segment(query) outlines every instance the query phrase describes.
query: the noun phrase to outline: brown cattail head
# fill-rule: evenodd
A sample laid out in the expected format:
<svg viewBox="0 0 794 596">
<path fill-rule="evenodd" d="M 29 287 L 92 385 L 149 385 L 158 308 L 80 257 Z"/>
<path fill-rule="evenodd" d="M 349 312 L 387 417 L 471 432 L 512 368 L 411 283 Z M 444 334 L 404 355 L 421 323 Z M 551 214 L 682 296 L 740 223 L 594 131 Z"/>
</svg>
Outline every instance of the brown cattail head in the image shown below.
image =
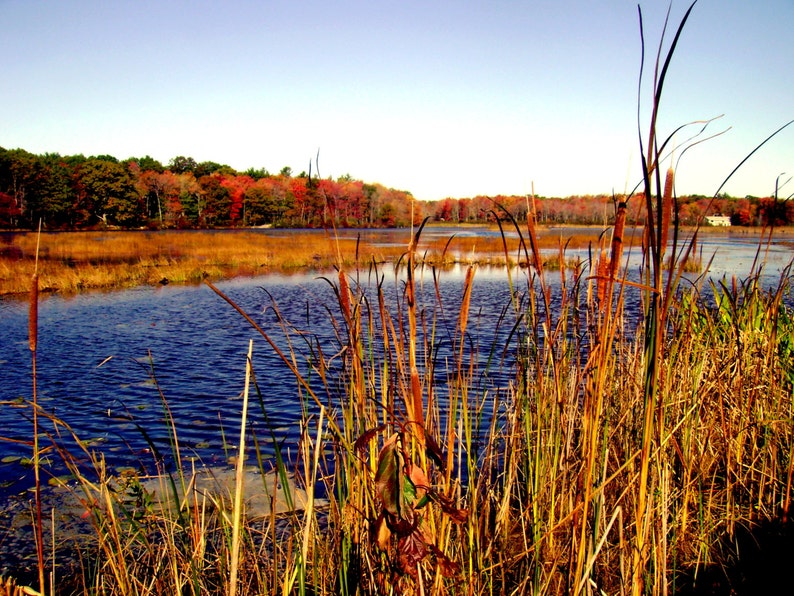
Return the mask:
<svg viewBox="0 0 794 596">
<path fill-rule="evenodd" d="M 350 324 L 351 322 L 352 311 L 351 306 L 351 294 L 349 284 L 344 270 L 340 269 L 339 272 L 339 297 L 343 314 L 347 323 Z"/>
<path fill-rule="evenodd" d="M 596 293 L 599 308 L 603 308 L 605 303 L 607 291 L 607 282 L 611 268 L 610 262 L 606 254 L 606 250 L 602 248 L 597 262 L 596 271 L 596 281 L 597 295 Z"/>
<path fill-rule="evenodd" d="M 612 240 L 609 272 L 609 276 L 612 280 L 616 279 L 618 270 L 622 256 L 624 231 L 625 227 L 627 205 L 625 201 L 621 201 L 618 206 L 613 234 Z"/>
<path fill-rule="evenodd" d="M 31 352 L 35 352 L 37 348 L 38 313 L 38 276 L 35 272 L 32 277 L 29 306 L 29 346 Z"/>
<path fill-rule="evenodd" d="M 671 166 L 667 171 L 665 181 L 662 205 L 661 224 L 661 240 L 659 250 L 661 256 L 665 255 L 664 254 L 669 236 L 669 229 L 673 211 L 673 199 L 674 171 Z"/>
<path fill-rule="evenodd" d="M 470 303 L 473 284 L 474 272 L 475 270 L 473 266 L 469 266 L 466 273 L 464 284 L 464 290 L 460 313 L 460 324 L 461 342 L 466 330 L 470 307 Z"/>
<path fill-rule="evenodd" d="M 534 195 L 534 184 L 531 199 L 531 203 L 528 203 L 527 208 L 527 225 L 530 244 L 530 248 L 532 252 L 532 264 L 538 273 L 542 275 L 542 260 L 540 254 L 537 238 L 536 225 L 536 209 Z"/>
</svg>

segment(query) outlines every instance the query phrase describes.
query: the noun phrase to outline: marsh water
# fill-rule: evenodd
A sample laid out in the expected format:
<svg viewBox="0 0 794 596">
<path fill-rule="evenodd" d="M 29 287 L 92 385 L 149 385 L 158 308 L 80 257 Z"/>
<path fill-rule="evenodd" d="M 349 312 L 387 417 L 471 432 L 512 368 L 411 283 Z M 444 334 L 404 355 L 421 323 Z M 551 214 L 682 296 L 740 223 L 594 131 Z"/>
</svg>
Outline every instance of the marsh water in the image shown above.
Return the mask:
<svg viewBox="0 0 794 596">
<path fill-rule="evenodd" d="M 286 450 L 294 450 L 300 432 L 299 421 L 305 404 L 294 378 L 270 345 L 236 312 L 206 286 L 166 286 L 42 298 L 39 310 L 38 399 L 43 410 L 68 424 L 72 431 L 44 419 L 41 428 L 80 456 L 81 450 L 70 432 L 89 450 L 101 451 L 111 469 L 154 472 L 169 459 L 171 451 L 165 403 L 175 422 L 183 457 L 210 466 L 226 466 L 238 437 L 248 344 L 253 339 L 253 365 L 268 421 L 258 404 L 251 408 L 250 428 L 258 435 L 265 458 L 272 454 L 271 430 Z M 312 272 L 289 275 L 276 274 L 221 282 L 217 285 L 258 322 L 285 353 L 294 350 L 303 369 L 319 347 L 329 359 L 342 348 L 336 335 L 340 321 L 338 303 L 331 284 L 337 278 Z M 25 401 L 31 398 L 31 356 L 28 346 L 27 303 L 14 299 L 0 299 L 0 500 L 28 490 L 34 476 L 30 466 L 32 425 Z M 475 277 L 469 333 L 483 374 L 477 377 L 482 389 L 503 387 L 511 375 L 511 355 L 504 344 L 511 327 L 499 318 L 511 299 L 507 271 L 503 268 L 480 268 Z M 466 268 L 456 267 L 437 273 L 442 308 L 438 308 L 432 270 L 420 271 L 420 306 L 440 321 L 437 358 L 442 362 L 450 349 Z M 726 234 L 707 236 L 700 244 L 704 261 L 715 255 L 709 274 L 714 278 L 747 276 L 758 251 L 758 238 Z M 363 270 L 357 278 L 361 288 L 370 296 L 381 279 L 387 300 L 397 304 L 404 281 L 388 264 L 377 274 Z M 794 256 L 791 246 L 775 242 L 765 249 L 764 285 L 776 285 Z M 372 232 L 371 241 L 407 243 L 408 231 L 394 233 Z M 52 452 L 46 456 L 46 467 L 53 476 L 65 473 Z M 527 270 L 511 270 L 514 281 L 526 291 Z M 321 396 L 331 404 L 340 396 L 332 384 Z M 557 275 L 549 275 L 552 284 L 561 284 Z M 449 228 L 431 233 L 452 234 Z M 41 436 L 45 447 L 51 439 Z M 587 260 L 586 250 L 577 255 Z"/>
</svg>

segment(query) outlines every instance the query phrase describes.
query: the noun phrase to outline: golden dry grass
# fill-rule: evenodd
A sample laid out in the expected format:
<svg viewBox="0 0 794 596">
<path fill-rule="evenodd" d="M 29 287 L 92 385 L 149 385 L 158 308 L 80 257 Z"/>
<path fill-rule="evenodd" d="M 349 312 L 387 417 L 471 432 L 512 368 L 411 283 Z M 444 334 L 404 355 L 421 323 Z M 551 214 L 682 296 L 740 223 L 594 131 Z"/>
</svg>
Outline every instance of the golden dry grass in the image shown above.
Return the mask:
<svg viewBox="0 0 794 596">
<path fill-rule="evenodd" d="M 334 240 L 324 234 L 269 235 L 246 232 L 78 232 L 42 234 L 39 270 L 42 290 L 70 293 L 88 289 L 111 289 L 159 283 L 199 283 L 205 276 L 214 279 L 304 268 L 327 269 L 336 261 L 336 254 L 341 253 L 352 262 L 355 258 L 355 240 Z M 26 292 L 33 269 L 36 237 L 31 233 L 17 236 L 0 258 L 0 295 Z M 363 244 L 358 252 L 363 258 L 381 260 L 389 258 L 388 251 L 375 250 Z"/>
<path fill-rule="evenodd" d="M 249 231 L 188 231 L 130 232 L 105 232 L 44 233 L 41 237 L 39 272 L 41 290 L 47 292 L 73 293 L 91 289 L 114 289 L 162 283 L 199 283 L 203 278 L 216 279 L 305 269 L 328 270 L 340 262 L 345 267 L 369 263 L 396 262 L 405 252 L 404 246 L 380 246 L 349 238 L 338 239 L 327 233 L 294 231 L 268 234 Z M 417 261 L 442 266 L 459 262 L 500 265 L 505 264 L 503 238 L 462 236 L 422 242 L 419 247 Z M 36 233 L 18 234 L 0 252 L 0 295 L 27 293 L 35 265 Z M 546 231 L 541 234 L 540 245 L 556 257 L 560 243 L 576 249 L 597 241 L 601 229 L 595 228 L 591 232 L 578 229 L 574 232 Z M 510 264 L 524 264 L 526 260 L 518 239 L 507 237 L 507 245 Z M 405 230 L 406 242 L 412 232 Z"/>
</svg>

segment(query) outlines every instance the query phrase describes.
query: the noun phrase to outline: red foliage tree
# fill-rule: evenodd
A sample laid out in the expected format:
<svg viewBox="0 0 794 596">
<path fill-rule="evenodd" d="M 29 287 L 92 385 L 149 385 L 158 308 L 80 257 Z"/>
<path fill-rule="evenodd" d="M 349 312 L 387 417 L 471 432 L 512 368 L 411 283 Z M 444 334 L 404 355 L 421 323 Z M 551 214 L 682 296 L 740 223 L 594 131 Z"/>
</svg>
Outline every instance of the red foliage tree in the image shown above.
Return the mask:
<svg viewBox="0 0 794 596">
<path fill-rule="evenodd" d="M 254 184 L 254 180 L 250 176 L 244 175 L 232 175 L 220 174 L 220 185 L 227 189 L 230 200 L 229 217 L 233 226 L 243 220 L 243 225 L 245 225 L 245 205 L 244 200 L 246 191 Z"/>
<path fill-rule="evenodd" d="M 13 228 L 18 226 L 18 219 L 21 214 L 21 210 L 19 208 L 15 199 L 12 195 L 0 191 L 0 227 L 5 228 Z"/>
<path fill-rule="evenodd" d="M 307 178 L 298 177 L 296 178 L 285 178 L 289 194 L 291 197 L 292 208 L 287 210 L 286 216 L 292 221 L 293 225 L 303 226 L 307 226 L 311 216 L 308 201 L 308 197 Z"/>
</svg>

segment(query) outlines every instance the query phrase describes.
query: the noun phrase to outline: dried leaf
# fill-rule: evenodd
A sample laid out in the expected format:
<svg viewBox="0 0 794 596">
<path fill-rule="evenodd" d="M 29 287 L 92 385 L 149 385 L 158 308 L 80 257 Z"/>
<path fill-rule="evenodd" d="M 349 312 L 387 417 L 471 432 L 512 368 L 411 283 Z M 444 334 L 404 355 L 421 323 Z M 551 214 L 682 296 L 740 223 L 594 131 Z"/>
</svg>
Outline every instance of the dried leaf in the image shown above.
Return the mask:
<svg viewBox="0 0 794 596">
<path fill-rule="evenodd" d="M 461 524 L 466 522 L 468 518 L 468 510 L 459 508 L 451 507 L 447 507 L 442 505 L 442 510 L 448 515 L 449 515 L 453 522 Z"/>
<path fill-rule="evenodd" d="M 399 537 L 403 537 L 415 532 L 419 526 L 422 518 L 413 510 L 409 509 L 404 512 L 404 516 L 400 517 L 391 515 L 387 513 L 385 517 L 388 527 L 393 533 Z"/>
<path fill-rule="evenodd" d="M 430 489 L 430 482 L 425 473 L 419 466 L 413 465 L 409 465 L 409 478 L 415 489 L 414 492 L 415 498 L 410 505 L 414 505 L 416 500 L 424 497 L 428 489 Z"/>
<path fill-rule="evenodd" d="M 391 532 L 386 521 L 385 513 L 381 513 L 372 526 L 372 534 L 375 541 L 380 549 L 385 551 L 388 549 L 391 536 Z"/>
<path fill-rule="evenodd" d="M 403 454 L 397 441 L 398 435 L 395 434 L 387 440 L 379 454 L 378 468 L 375 478 L 376 489 L 386 511 L 395 516 L 401 517 L 405 509 L 411 505 L 415 498 L 415 487 L 405 475 L 403 469 Z"/>
<path fill-rule="evenodd" d="M 454 577 L 459 572 L 460 566 L 447 557 L 440 549 L 433 545 L 427 545 L 435 557 L 442 576 L 449 578 Z"/>
<path fill-rule="evenodd" d="M 435 440 L 431 435 L 427 434 L 425 436 L 425 441 L 426 455 L 444 472 L 443 452 Z"/>
<path fill-rule="evenodd" d="M 445 514 L 449 515 L 453 522 L 458 523 L 464 523 L 468 517 L 468 510 L 456 507 L 452 500 L 442 495 L 435 491 L 430 491 L 430 496 L 438 503 Z"/>
<path fill-rule="evenodd" d="M 401 538 L 398 542 L 398 548 L 400 567 L 406 572 L 415 577 L 417 564 L 427 555 L 427 547 L 420 534 L 413 532 Z"/>
<path fill-rule="evenodd" d="M 369 443 L 377 434 L 385 429 L 385 425 L 380 425 L 377 427 L 366 431 L 355 441 L 354 448 L 355 452 L 361 452 L 366 451 L 367 447 Z"/>
</svg>

